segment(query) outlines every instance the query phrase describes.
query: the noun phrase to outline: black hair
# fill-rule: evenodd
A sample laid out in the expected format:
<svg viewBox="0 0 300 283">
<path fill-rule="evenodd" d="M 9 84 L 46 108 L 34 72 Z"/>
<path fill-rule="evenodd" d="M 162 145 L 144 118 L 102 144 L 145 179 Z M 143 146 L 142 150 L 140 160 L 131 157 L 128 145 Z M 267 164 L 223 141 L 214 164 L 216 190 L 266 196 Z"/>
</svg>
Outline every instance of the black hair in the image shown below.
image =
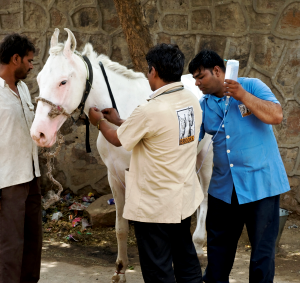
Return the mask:
<svg viewBox="0 0 300 283">
<path fill-rule="evenodd" d="M 189 66 L 189 72 L 192 74 L 196 71 L 200 69 L 202 66 L 204 69 L 208 69 L 212 70 L 215 66 L 219 66 L 224 73 L 226 70 L 223 59 L 214 51 L 206 49 L 200 51 L 190 63 Z"/>
<path fill-rule="evenodd" d="M 171 44 L 167 44 L 163 43 L 157 45 L 150 49 L 146 56 L 146 59 L 148 63 L 150 73 L 153 66 L 158 73 L 158 76 L 165 82 L 169 83 L 170 82 L 176 82 L 180 81 L 183 71 L 185 58 L 183 54 L 177 45 Z"/>
<path fill-rule="evenodd" d="M 26 36 L 15 33 L 14 33 L 7 35 L 2 41 L 0 45 L 0 63 L 3 64 L 9 64 L 11 58 L 14 54 L 18 54 L 22 59 L 27 55 L 29 51 L 35 52 L 35 47 L 34 45 Z"/>
</svg>

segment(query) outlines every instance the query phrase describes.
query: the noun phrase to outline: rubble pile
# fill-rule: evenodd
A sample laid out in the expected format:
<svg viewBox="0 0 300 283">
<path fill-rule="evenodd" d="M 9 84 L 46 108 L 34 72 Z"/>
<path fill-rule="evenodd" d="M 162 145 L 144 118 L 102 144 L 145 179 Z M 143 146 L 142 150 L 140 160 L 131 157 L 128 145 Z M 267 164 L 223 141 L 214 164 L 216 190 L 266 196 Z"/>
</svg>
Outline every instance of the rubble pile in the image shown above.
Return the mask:
<svg viewBox="0 0 300 283">
<path fill-rule="evenodd" d="M 44 240 L 57 241 L 69 243 L 73 242 L 81 245 L 100 246 L 116 246 L 117 242 L 114 224 L 115 226 L 115 204 L 112 195 L 107 195 L 97 198 L 92 193 L 82 196 L 77 196 L 69 193 L 61 197 L 60 201 L 54 204 L 47 209 L 42 211 L 43 230 L 44 234 Z M 128 239 L 128 245 L 136 245 L 133 227 L 131 227 Z M 51 192 L 50 190 L 42 201 L 46 202 L 48 197 L 51 197 Z"/>
</svg>

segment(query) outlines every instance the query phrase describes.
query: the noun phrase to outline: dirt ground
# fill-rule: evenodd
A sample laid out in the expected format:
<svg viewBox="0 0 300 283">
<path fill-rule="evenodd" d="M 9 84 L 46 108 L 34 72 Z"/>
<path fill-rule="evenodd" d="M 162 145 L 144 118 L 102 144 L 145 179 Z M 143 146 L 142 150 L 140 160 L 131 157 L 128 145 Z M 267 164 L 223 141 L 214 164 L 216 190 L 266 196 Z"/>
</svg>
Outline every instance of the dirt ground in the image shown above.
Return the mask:
<svg viewBox="0 0 300 283">
<path fill-rule="evenodd" d="M 112 275 L 115 269 L 115 262 L 117 254 L 117 245 L 115 233 L 115 229 L 110 227 L 94 229 L 90 228 L 81 233 L 79 227 L 71 228 L 75 234 L 77 228 L 78 242 L 66 238 L 63 234 L 70 233 L 64 222 L 57 222 L 55 227 L 49 230 L 48 226 L 45 227 L 44 240 L 42 258 L 41 283 L 63 283 L 109 282 Z M 276 270 L 275 283 L 300 282 L 300 219 L 290 216 L 287 221 L 281 238 L 279 252 L 276 256 Z M 240 283 L 248 282 L 248 267 L 251 250 L 245 233 L 243 233 L 238 248 L 235 263 L 230 278 L 231 283 L 237 282 Z M 127 283 L 143 283 L 139 262 L 139 258 L 134 235 L 133 226 L 130 224 L 130 231 L 128 241 L 129 266 L 126 272 Z M 206 255 L 200 261 L 204 270 L 206 263 Z M 192 222 L 192 230 L 195 228 L 195 217 Z"/>
</svg>

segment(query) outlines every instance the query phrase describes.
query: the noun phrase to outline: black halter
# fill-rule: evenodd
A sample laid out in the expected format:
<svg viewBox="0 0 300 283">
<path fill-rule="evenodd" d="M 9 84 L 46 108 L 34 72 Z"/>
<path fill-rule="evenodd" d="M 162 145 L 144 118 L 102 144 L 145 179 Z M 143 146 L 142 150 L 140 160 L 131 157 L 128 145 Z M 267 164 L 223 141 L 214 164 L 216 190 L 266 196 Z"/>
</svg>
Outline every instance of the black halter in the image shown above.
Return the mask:
<svg viewBox="0 0 300 283">
<path fill-rule="evenodd" d="M 85 106 L 85 104 L 91 90 L 93 81 L 93 73 L 92 66 L 89 59 L 85 56 L 83 56 L 83 58 L 86 63 L 88 67 L 89 74 L 89 78 L 86 79 L 86 85 L 81 102 L 78 107 L 79 110 L 80 108 L 80 113 L 79 118 L 75 121 L 73 117 L 72 118 L 75 123 L 76 123 L 83 113 Z M 103 63 L 99 60 L 99 64 L 103 74 L 108 90 L 110 98 L 112 103 L 112 107 L 116 109 L 118 111 L 114 98 L 113 94 L 111 90 L 110 86 L 106 73 Z M 91 151 L 89 140 L 89 124 L 90 124 L 88 116 L 85 113 L 85 119 L 84 117 L 86 128 L 86 152 L 90 153 Z"/>
<path fill-rule="evenodd" d="M 85 89 L 81 102 L 78 107 L 78 109 L 81 109 L 81 113 L 79 114 L 82 114 L 84 110 L 85 104 L 89 94 L 92 87 L 93 79 L 93 71 L 92 66 L 89 59 L 88 60 L 87 56 L 83 56 L 83 58 L 87 65 L 88 66 L 89 76 L 86 80 L 86 85 Z"/>
<path fill-rule="evenodd" d="M 78 119 L 76 120 L 72 117 L 73 122 L 76 123 L 79 119 L 83 113 L 85 106 L 85 104 L 91 90 L 93 81 L 93 71 L 92 66 L 89 59 L 88 60 L 87 56 L 82 56 L 83 60 L 87 63 L 89 75 L 86 80 L 86 85 L 81 102 L 78 107 L 79 110 L 80 108 L 80 114 Z M 88 116 L 85 113 L 85 117 L 84 119 L 86 127 L 86 152 L 88 153 L 92 152 L 91 151 L 89 140 L 89 124 L 90 124 Z"/>
</svg>

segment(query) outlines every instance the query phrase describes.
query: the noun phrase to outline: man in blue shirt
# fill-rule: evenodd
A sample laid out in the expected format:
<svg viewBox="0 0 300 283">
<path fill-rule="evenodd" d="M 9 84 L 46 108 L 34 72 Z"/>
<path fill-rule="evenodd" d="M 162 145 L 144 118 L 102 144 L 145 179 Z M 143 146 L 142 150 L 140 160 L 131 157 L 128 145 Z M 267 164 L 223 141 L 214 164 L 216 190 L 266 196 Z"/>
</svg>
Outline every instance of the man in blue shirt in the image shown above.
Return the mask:
<svg viewBox="0 0 300 283">
<path fill-rule="evenodd" d="M 280 124 L 283 118 L 282 109 L 280 104 L 267 85 L 258 79 L 250 78 L 239 78 L 237 82 L 232 80 L 225 80 L 225 64 L 218 54 L 210 50 L 203 50 L 190 62 L 189 71 L 196 80 L 196 84 L 204 94 L 200 101 L 203 112 L 203 120 L 199 140 L 203 138 L 206 133 L 213 135 L 214 167 L 208 193 L 208 210 L 206 219 L 208 263 L 203 281 L 211 283 L 228 283 L 230 273 L 234 260 L 238 241 L 245 223 L 250 241 L 252 247 L 249 282 L 254 283 L 265 283 L 273 282 L 274 274 L 275 242 L 278 234 L 279 218 L 279 195 L 290 190 L 284 166 L 279 152 L 277 143 L 272 129 L 272 125 Z"/>
</svg>

